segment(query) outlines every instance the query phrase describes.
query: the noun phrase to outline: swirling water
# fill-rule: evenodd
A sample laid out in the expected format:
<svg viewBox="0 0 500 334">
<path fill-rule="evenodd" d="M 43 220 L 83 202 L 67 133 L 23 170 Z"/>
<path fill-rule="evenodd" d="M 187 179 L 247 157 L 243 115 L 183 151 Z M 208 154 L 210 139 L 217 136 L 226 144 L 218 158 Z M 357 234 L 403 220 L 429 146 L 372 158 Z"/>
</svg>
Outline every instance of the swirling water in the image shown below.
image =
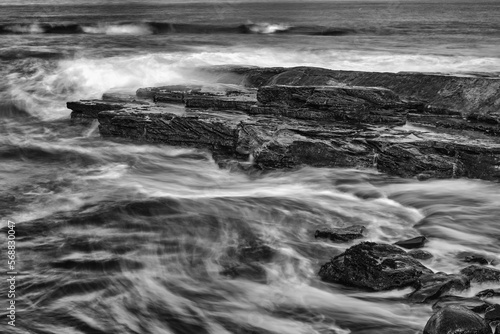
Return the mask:
<svg viewBox="0 0 500 334">
<path fill-rule="evenodd" d="M 497 72 L 499 67 L 500 23 L 497 2 L 436 2 L 423 5 L 416 2 L 243 3 L 223 1 L 204 4 L 162 4 L 158 2 L 107 5 L 91 2 L 77 5 L 52 1 L 41 5 L 22 4 L 0 6 L 0 218 L 16 221 L 17 261 L 16 328 L 7 325 L 2 305 L 0 331 L 7 333 L 419 333 L 432 312 L 430 305 L 410 304 L 404 300 L 410 289 L 376 293 L 321 282 L 316 275 L 320 265 L 353 244 L 336 244 L 313 238 L 316 227 L 362 224 L 368 228 L 365 240 L 390 243 L 424 233 L 430 239 L 425 248 L 435 256 L 423 263 L 433 270 L 453 273 L 466 266 L 463 253 L 478 253 L 500 263 L 499 185 L 476 180 L 420 181 L 394 178 L 368 170 L 302 168 L 298 170 L 246 174 L 218 168 L 207 151 L 100 139 L 96 126 L 70 126 L 65 101 L 83 98 L 96 98 L 109 89 L 132 91 L 141 86 L 201 81 L 184 70 L 195 66 L 233 63 L 266 66 L 314 65 L 328 68 L 391 71 Z M 460 295 L 469 296 L 494 285 L 475 285 Z M 0 295 L 5 297 L 8 285 L 1 284 Z M 7 253 L 2 250 L 0 257 L 3 269 Z"/>
</svg>

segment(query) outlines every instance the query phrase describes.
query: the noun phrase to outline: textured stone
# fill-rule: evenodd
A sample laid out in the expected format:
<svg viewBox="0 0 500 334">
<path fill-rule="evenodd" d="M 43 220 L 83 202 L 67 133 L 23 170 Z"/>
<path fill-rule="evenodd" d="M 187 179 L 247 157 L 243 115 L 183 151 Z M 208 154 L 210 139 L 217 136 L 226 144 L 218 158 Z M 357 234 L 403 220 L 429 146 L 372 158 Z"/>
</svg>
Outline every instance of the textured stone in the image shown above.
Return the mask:
<svg viewBox="0 0 500 334">
<path fill-rule="evenodd" d="M 436 299 L 452 290 L 459 292 L 464 290 L 470 287 L 470 283 L 469 278 L 463 275 L 449 274 L 439 272 L 439 273 L 423 275 L 416 281 L 417 289 L 408 296 L 409 301 L 417 303 L 423 303 Z"/>
<path fill-rule="evenodd" d="M 465 307 L 461 306 L 450 305 L 440 309 L 428 320 L 423 332 L 425 334 L 491 334 L 491 330 L 483 318 Z"/>
<path fill-rule="evenodd" d="M 337 242 L 347 242 L 356 239 L 365 237 L 363 234 L 365 230 L 365 226 L 349 226 L 351 227 L 337 228 L 332 228 L 334 229 L 329 228 L 319 229 L 315 231 L 315 238 L 327 238 L 332 241 Z"/>
<path fill-rule="evenodd" d="M 470 298 L 455 296 L 445 296 L 441 297 L 433 304 L 432 309 L 436 311 L 450 305 L 462 306 L 476 313 L 484 313 L 491 304 L 478 298 Z"/>
<path fill-rule="evenodd" d="M 460 271 L 460 273 L 470 278 L 471 282 L 475 283 L 494 282 L 500 282 L 500 270 L 492 268 L 476 265 L 472 265 L 465 268 Z"/>
<path fill-rule="evenodd" d="M 329 262 L 322 266 L 319 272 L 321 279 L 328 282 L 339 283 L 347 285 L 366 288 L 378 291 L 404 287 L 413 285 L 418 281 L 419 277 L 425 274 L 432 274 L 432 271 L 410 256 L 404 251 L 399 248 L 392 245 L 363 242 L 348 249 L 342 254 L 334 258 Z"/>
</svg>

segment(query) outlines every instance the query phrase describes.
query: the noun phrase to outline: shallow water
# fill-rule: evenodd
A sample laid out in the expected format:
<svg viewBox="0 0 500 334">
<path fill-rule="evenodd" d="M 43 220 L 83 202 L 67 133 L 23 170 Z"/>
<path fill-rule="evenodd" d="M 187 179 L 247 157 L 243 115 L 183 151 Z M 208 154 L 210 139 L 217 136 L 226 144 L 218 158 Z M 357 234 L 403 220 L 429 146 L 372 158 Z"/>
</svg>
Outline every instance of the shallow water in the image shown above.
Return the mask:
<svg viewBox="0 0 500 334">
<path fill-rule="evenodd" d="M 52 2 L 46 6 L 1 7 L 1 27 L 16 24 L 22 31 L 0 34 L 0 218 L 16 221 L 17 316 L 15 328 L 6 325 L 6 311 L 1 311 L 0 331 L 9 333 L 420 333 L 432 312 L 431 306 L 405 303 L 409 289 L 375 293 L 321 282 L 317 275 L 320 266 L 353 244 L 337 244 L 314 238 L 315 228 L 362 224 L 368 229 L 365 240 L 389 243 L 423 234 L 430 240 L 424 248 L 435 257 L 422 263 L 435 271 L 456 272 L 468 265 L 462 261 L 466 252 L 482 254 L 500 266 L 499 188 L 496 183 L 475 180 L 417 181 L 390 177 L 370 170 L 304 168 L 297 170 L 246 174 L 219 168 L 206 151 L 160 145 L 150 145 L 100 139 L 96 126 L 70 126 L 65 101 L 83 98 L 97 98 L 110 89 L 133 91 L 139 87 L 169 83 L 196 82 L 202 79 L 185 71 L 195 66 L 233 63 L 266 66 L 312 65 L 338 69 L 405 71 L 498 72 L 499 25 L 497 3 L 436 3 L 425 6 L 409 3 L 279 4 L 244 4 L 221 2 L 204 5 L 161 5 L 107 6 L 97 5 L 67 6 Z M 146 22 L 186 24 L 192 31 L 156 33 Z M 87 26 L 82 32 L 45 33 L 39 29 L 57 24 Z M 220 30 L 259 23 L 251 33 Z M 343 34 L 311 36 L 312 31 L 338 30 Z M 475 285 L 462 296 L 471 296 L 490 285 Z M 470 19 L 485 17 L 474 25 L 463 19 L 467 9 Z M 281 34 L 276 27 L 302 27 Z M 7 295 L 7 284 L 1 284 L 0 295 Z M 0 262 L 6 263 L 6 252 L 1 251 Z M 1 243 L 6 245 L 6 234 L 0 234 Z"/>
</svg>

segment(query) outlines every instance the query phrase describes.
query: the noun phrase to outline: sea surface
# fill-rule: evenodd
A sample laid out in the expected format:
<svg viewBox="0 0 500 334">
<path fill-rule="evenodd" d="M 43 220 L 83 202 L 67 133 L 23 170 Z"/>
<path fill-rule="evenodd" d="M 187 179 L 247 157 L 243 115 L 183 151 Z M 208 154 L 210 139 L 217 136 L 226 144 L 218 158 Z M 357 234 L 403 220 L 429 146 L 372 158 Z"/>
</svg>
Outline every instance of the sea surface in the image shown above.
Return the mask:
<svg viewBox="0 0 500 334">
<path fill-rule="evenodd" d="M 431 306 L 404 302 L 410 289 L 376 293 L 320 282 L 317 273 L 321 265 L 353 244 L 337 244 L 313 238 L 317 226 L 341 227 L 360 223 L 368 228 L 365 240 L 388 243 L 424 234 L 430 239 L 424 248 L 435 256 L 423 263 L 433 270 L 453 273 L 468 265 L 461 260 L 470 252 L 487 256 L 500 270 L 500 186 L 496 183 L 468 179 L 420 181 L 390 177 L 371 170 L 304 168 L 298 170 L 248 174 L 218 168 L 207 151 L 161 145 L 150 145 L 100 139 L 96 124 L 87 127 L 70 125 L 66 101 L 97 98 L 107 91 L 133 92 L 139 87 L 183 83 L 204 83 L 196 75 L 187 77 L 184 70 L 207 65 L 236 64 L 264 66 L 315 66 L 343 70 L 444 72 L 465 75 L 472 73 L 500 74 L 500 1 L 396 1 L 254 2 L 217 1 L 200 3 L 74 1 L 12 2 L 1 0 L 0 5 L 0 216 L 4 233 L 8 219 L 16 223 L 16 327 L 7 325 L 7 283 L 1 283 L 0 333 L 86 334 L 179 333 L 319 333 L 323 334 L 420 333 L 432 313 Z M 7 271 L 7 236 L 1 233 L 1 269 Z M 460 295 L 469 296 L 492 285 L 475 285 Z"/>
</svg>

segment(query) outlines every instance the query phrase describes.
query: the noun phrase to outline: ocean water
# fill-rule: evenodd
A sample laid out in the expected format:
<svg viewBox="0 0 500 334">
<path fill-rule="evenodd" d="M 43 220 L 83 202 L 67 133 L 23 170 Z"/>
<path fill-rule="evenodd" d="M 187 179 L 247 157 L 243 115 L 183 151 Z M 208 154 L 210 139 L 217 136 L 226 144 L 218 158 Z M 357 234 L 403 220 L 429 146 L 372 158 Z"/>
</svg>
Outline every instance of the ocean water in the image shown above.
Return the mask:
<svg viewBox="0 0 500 334">
<path fill-rule="evenodd" d="M 326 333 L 420 333 L 432 312 L 430 305 L 409 304 L 404 300 L 410 289 L 376 293 L 320 282 L 317 273 L 321 265 L 353 244 L 336 244 L 313 238 L 317 226 L 335 227 L 361 223 L 367 227 L 366 240 L 389 243 L 423 234 L 430 239 L 425 248 L 435 257 L 423 263 L 435 271 L 453 273 L 468 265 L 460 259 L 472 251 L 500 263 L 499 184 L 475 180 L 418 181 L 391 177 L 369 170 L 305 168 L 250 175 L 218 168 L 207 151 L 100 139 L 96 126 L 70 126 L 66 101 L 97 98 L 107 91 L 133 91 L 140 87 L 168 84 L 204 82 L 202 78 L 184 73 L 198 66 L 233 64 L 265 66 L 291 66 L 306 65 L 345 70 L 446 72 L 464 75 L 481 72 L 500 75 L 500 2 L 494 1 L 356 1 L 256 2 L 215 1 L 202 3 L 72 1 L 16 2 L 0 1 L 0 219 L 16 222 L 16 327 L 7 326 L 6 302 L 0 310 L 0 332 L 5 333 Z M 474 285 L 461 296 L 470 296 L 492 285 Z M 1 246 L 0 262 L 6 270 L 7 247 Z M 2 282 L 0 292 L 3 301 L 10 287 Z M 7 245 L 6 233 L 0 234 L 1 245 Z"/>
</svg>

